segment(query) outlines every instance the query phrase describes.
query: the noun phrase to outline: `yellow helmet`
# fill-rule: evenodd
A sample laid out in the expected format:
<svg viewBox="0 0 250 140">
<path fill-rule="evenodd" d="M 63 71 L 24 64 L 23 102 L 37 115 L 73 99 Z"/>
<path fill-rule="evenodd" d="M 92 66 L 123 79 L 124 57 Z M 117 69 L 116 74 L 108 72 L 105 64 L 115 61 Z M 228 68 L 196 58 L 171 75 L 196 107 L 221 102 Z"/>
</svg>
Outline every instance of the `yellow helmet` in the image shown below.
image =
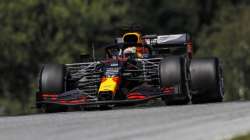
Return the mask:
<svg viewBox="0 0 250 140">
<path fill-rule="evenodd" d="M 138 44 L 142 44 L 142 38 L 140 37 L 142 37 L 141 33 L 137 32 L 128 32 L 130 33 L 125 33 L 123 36 L 123 42 L 126 43 Z"/>
</svg>

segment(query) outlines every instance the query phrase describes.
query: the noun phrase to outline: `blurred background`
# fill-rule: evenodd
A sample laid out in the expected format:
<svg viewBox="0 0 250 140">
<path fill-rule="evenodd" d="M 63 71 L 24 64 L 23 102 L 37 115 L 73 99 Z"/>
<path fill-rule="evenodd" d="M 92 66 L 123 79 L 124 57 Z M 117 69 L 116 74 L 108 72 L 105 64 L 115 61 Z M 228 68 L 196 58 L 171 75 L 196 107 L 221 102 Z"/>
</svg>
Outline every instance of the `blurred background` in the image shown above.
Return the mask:
<svg viewBox="0 0 250 140">
<path fill-rule="evenodd" d="M 143 0 L 139 1 L 133 0 L 40 0 L 1 0 L 0 3 L 0 107 L 0 115 L 15 115 L 33 113 L 36 111 L 31 108 L 34 104 L 37 87 L 37 77 L 40 65 L 46 63 L 72 63 L 81 54 L 86 54 L 91 53 L 91 46 L 93 45 L 97 48 L 102 45 L 113 43 L 113 39 L 119 34 L 119 27 L 131 24 L 137 24 L 142 26 L 144 33 L 152 34 L 156 33 L 161 34 L 182 33 L 186 32 L 192 34 L 195 48 L 195 56 L 216 56 L 220 58 L 223 64 L 224 70 L 226 100 L 246 100 L 250 99 L 250 15 L 250 1 L 246 0 L 229 0 L 225 1 L 211 0 Z"/>
</svg>

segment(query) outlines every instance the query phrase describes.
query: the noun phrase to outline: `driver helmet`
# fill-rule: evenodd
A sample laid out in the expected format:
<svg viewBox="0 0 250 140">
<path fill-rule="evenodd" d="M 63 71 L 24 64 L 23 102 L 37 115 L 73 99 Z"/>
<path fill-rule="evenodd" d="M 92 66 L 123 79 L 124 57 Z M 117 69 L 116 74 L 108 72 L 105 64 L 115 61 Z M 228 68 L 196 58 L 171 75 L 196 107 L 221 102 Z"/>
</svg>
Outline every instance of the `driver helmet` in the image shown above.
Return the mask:
<svg viewBox="0 0 250 140">
<path fill-rule="evenodd" d="M 123 39 L 124 43 L 129 46 L 125 48 L 123 53 L 124 53 L 125 56 L 131 55 L 131 54 L 136 56 L 138 58 L 143 58 L 148 57 L 149 53 L 149 52 L 148 48 L 144 47 L 143 46 L 142 40 L 141 38 L 141 34 L 137 32 L 130 32 L 132 33 L 128 33 L 124 34 Z"/>
</svg>

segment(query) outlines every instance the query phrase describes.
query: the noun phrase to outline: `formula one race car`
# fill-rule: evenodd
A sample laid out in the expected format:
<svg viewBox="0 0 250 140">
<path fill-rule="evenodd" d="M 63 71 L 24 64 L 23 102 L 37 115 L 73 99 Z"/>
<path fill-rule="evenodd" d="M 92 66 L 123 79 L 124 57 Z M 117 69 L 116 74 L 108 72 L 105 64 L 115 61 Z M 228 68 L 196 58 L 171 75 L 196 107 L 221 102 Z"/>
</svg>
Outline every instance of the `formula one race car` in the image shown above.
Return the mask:
<svg viewBox="0 0 250 140">
<path fill-rule="evenodd" d="M 106 59 L 98 61 L 91 61 L 69 64 L 47 64 L 42 67 L 39 77 L 39 90 L 36 94 L 36 107 L 46 112 L 52 112 L 64 110 L 71 107 L 77 107 L 84 108 L 90 106 L 96 106 L 105 109 L 121 105 L 132 105 L 140 103 L 144 103 L 152 99 L 158 98 L 163 100 L 168 105 L 179 105 L 188 104 L 191 100 L 192 104 L 214 102 L 222 102 L 224 93 L 222 69 L 218 58 L 192 58 L 192 42 L 189 34 L 159 35 L 143 35 L 139 32 L 126 32 L 122 37 L 116 38 L 116 43 L 105 47 L 105 51 Z"/>
</svg>

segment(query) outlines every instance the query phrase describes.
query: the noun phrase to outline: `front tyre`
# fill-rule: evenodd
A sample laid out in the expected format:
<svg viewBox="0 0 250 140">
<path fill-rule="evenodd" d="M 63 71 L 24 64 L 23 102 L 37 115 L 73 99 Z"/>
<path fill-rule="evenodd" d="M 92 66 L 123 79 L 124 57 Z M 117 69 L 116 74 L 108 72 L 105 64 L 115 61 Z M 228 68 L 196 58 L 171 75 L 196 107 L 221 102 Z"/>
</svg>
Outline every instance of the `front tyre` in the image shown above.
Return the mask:
<svg viewBox="0 0 250 140">
<path fill-rule="evenodd" d="M 188 104 L 190 100 L 189 95 L 189 86 L 187 78 L 188 73 L 187 68 L 187 62 L 185 58 L 183 57 L 176 56 L 172 56 L 164 59 L 160 64 L 160 78 L 161 88 L 166 88 L 170 87 L 175 88 L 175 92 L 170 95 L 166 95 L 164 98 L 165 104 L 168 105 L 177 105 Z"/>
<path fill-rule="evenodd" d="M 50 93 L 59 94 L 64 92 L 65 90 L 66 85 L 65 70 L 65 66 L 61 64 L 47 64 L 43 66 L 39 77 L 39 93 Z M 44 103 L 37 106 L 42 110 L 40 111 L 48 113 L 55 112 L 59 112 L 67 110 L 65 108 L 65 107 L 58 105 L 56 105 Z"/>
</svg>

